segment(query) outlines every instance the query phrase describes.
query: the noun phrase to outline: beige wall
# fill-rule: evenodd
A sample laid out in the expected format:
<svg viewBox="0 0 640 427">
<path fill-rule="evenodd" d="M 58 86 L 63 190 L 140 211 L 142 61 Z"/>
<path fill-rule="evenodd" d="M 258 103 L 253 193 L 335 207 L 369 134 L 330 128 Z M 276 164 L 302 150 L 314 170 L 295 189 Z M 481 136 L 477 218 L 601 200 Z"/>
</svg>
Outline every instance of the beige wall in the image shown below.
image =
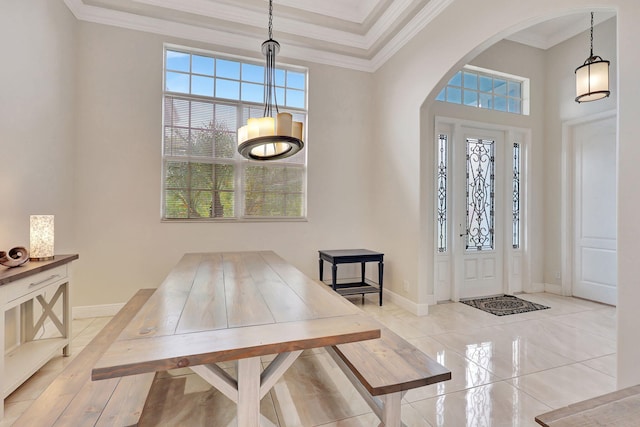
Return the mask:
<svg viewBox="0 0 640 427">
<path fill-rule="evenodd" d="M 562 195 L 562 146 L 562 126 L 564 122 L 605 111 L 611 111 L 617 109 L 617 75 L 618 65 L 616 43 L 616 19 L 612 18 L 594 27 L 594 53 L 611 62 L 610 71 L 610 97 L 599 101 L 579 104 L 575 102 L 575 75 L 573 70 L 583 63 L 589 53 L 589 33 L 585 32 L 562 43 L 548 50 L 547 82 L 546 95 L 549 101 L 545 113 L 545 162 L 547 166 L 545 176 L 545 221 L 544 235 L 545 241 L 544 283 L 552 284 L 557 290 L 561 285 L 561 279 L 555 276 L 561 273 L 563 260 L 561 239 L 562 235 L 561 221 L 563 200 Z"/>
<path fill-rule="evenodd" d="M 0 250 L 5 251 L 17 246 L 29 247 L 29 216 L 33 214 L 55 214 L 56 246 L 58 253 L 69 253 L 75 250 L 73 221 L 74 215 L 73 202 L 75 88 L 74 40 L 76 20 L 63 3 L 46 0 L 5 0 L 0 8 L 0 35 L 3 41 L 0 80 Z M 14 309 L 0 315 L 4 317 L 5 332 L 5 348 L 11 348 L 19 339 L 16 329 L 18 310 Z"/>
<path fill-rule="evenodd" d="M 95 24 L 81 23 L 78 32 L 78 103 L 77 192 L 77 251 L 82 255 L 75 268 L 74 305 L 82 306 L 123 302 L 139 287 L 157 287 L 183 253 L 197 251 L 274 250 L 313 278 L 317 277 L 317 250 L 361 246 L 368 211 L 365 162 L 366 148 L 371 135 L 367 119 L 372 103 L 370 96 L 372 78 L 370 74 L 309 63 L 309 108 L 313 112 L 308 121 L 308 221 L 291 223 L 161 223 L 161 103 L 163 42 L 194 44 L 164 37 Z M 222 47 L 195 45 L 220 51 Z"/>
<path fill-rule="evenodd" d="M 2 2 L 0 16 L 0 35 L 3 41 L 0 79 L 0 250 L 6 251 L 15 246 L 29 246 L 29 214 L 55 214 L 56 246 L 57 253 L 68 253 L 75 250 L 73 197 L 74 191 L 75 101 L 75 38 L 76 20 L 62 2 L 46 0 L 6 0 Z"/>
<path fill-rule="evenodd" d="M 45 211 L 56 214 L 58 252 L 79 252 L 74 284 L 74 306 L 122 302 L 138 288 L 156 286 L 183 251 L 273 248 L 312 277 L 316 274 L 316 249 L 360 245 L 385 251 L 387 285 L 399 293 L 405 279 L 411 284 L 405 295 L 421 305 L 428 299 L 428 256 L 424 248 L 428 216 L 424 214 L 431 189 L 422 179 L 427 173 L 424 144 L 428 135 L 421 108 L 443 77 L 512 32 L 548 18 L 595 6 L 586 0 L 539 0 L 534 8 L 505 0 L 457 1 L 450 6 L 373 75 L 310 64 L 309 173 L 309 221 L 304 223 L 198 224 L 160 224 L 160 94 L 162 42 L 176 40 L 92 24 L 77 24 L 60 1 L 4 1 L 0 29 L 5 37 L 5 58 L 17 58 L 0 66 L 3 101 L 0 105 L 0 146 L 0 199 L 8 202 L 0 203 L 0 247 L 28 243 L 28 214 Z M 640 40 L 638 0 L 600 0 L 599 6 L 617 8 L 619 95 L 617 101 L 619 113 L 619 230 L 619 303 L 618 376 L 620 386 L 640 383 L 640 373 L 635 367 L 640 351 L 634 326 L 640 319 L 633 305 L 640 299 L 635 252 L 640 233 L 635 213 L 640 207 L 636 193 L 640 145 L 635 142 L 640 131 L 636 98 L 640 84 L 634 71 L 640 67 L 637 45 Z M 585 51 L 581 45 L 569 63 L 582 62 Z M 544 203 L 552 203 L 555 196 L 548 194 Z M 544 184 L 553 186 L 552 176 Z"/>
</svg>

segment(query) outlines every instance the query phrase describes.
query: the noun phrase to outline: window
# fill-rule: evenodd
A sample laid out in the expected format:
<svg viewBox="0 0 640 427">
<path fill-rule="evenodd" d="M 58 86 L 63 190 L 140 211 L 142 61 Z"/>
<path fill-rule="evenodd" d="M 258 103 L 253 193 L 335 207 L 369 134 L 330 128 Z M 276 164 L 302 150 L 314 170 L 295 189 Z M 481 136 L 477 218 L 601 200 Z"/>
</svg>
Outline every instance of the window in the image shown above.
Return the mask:
<svg viewBox="0 0 640 427">
<path fill-rule="evenodd" d="M 166 47 L 164 53 L 163 128 L 163 188 L 162 217 L 167 220 L 238 219 L 289 219 L 304 218 L 306 214 L 306 147 L 294 156 L 282 160 L 258 163 L 246 160 L 237 153 L 237 130 L 249 118 L 262 116 L 264 97 L 264 66 L 250 61 L 180 48 Z M 306 96 L 307 74 L 304 70 L 280 67 L 276 71 L 276 86 L 274 90 L 280 110 L 291 113 L 294 120 L 299 121 L 306 127 Z"/>
<path fill-rule="evenodd" d="M 529 80 L 525 78 L 471 66 L 466 66 L 456 73 L 438 95 L 436 100 L 478 108 L 518 114 L 529 115 Z"/>
<path fill-rule="evenodd" d="M 521 167 L 520 152 L 520 143 L 514 141 L 513 146 L 513 158 L 512 169 L 513 173 L 512 182 L 512 225 L 513 229 L 512 238 L 512 247 L 517 250 L 520 246 L 520 171 Z"/>
<path fill-rule="evenodd" d="M 442 253 L 447 251 L 447 165 L 448 161 L 447 140 L 447 135 L 441 134 L 438 136 L 437 171 L 436 183 L 437 185 L 437 232 L 438 252 Z"/>
</svg>

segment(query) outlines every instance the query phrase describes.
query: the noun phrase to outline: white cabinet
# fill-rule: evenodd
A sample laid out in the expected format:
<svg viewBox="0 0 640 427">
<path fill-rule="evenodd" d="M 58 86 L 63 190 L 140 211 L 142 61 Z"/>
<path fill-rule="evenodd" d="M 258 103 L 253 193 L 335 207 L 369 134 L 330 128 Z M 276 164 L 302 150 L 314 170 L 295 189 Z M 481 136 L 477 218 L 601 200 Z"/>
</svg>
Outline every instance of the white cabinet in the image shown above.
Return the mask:
<svg viewBox="0 0 640 427">
<path fill-rule="evenodd" d="M 0 304 L 2 311 L 0 318 L 1 344 L 4 357 L 0 359 L 0 394 L 3 400 L 53 357 L 58 354 L 69 355 L 71 325 L 70 308 L 69 263 L 78 258 L 78 255 L 59 255 L 48 261 L 31 261 L 19 267 L 8 269 L 0 267 Z M 18 345 L 5 349 L 5 313 L 15 308 L 19 313 L 19 328 Z M 4 414 L 4 403 L 0 408 L 0 420 Z"/>
</svg>

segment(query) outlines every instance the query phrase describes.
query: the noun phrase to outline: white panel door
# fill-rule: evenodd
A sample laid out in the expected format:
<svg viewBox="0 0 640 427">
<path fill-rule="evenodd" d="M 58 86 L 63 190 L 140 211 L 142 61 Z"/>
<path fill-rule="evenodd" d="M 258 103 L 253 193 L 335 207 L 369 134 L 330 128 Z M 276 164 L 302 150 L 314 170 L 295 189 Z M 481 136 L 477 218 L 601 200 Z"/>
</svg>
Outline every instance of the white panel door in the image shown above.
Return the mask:
<svg viewBox="0 0 640 427">
<path fill-rule="evenodd" d="M 617 254 L 616 250 L 617 236 L 616 208 L 617 204 L 616 173 L 616 118 L 610 118 L 589 122 L 575 126 L 573 130 L 574 164 L 575 175 L 574 180 L 574 264 L 573 295 L 578 297 L 614 305 L 617 301 Z"/>
<path fill-rule="evenodd" d="M 454 192 L 456 202 L 457 232 L 456 259 L 455 263 L 457 286 L 460 298 L 467 298 L 503 294 L 504 215 L 502 215 L 504 199 L 503 185 L 506 178 L 504 163 L 504 132 L 463 128 L 462 138 L 458 138 L 455 142 L 456 181 Z"/>
</svg>

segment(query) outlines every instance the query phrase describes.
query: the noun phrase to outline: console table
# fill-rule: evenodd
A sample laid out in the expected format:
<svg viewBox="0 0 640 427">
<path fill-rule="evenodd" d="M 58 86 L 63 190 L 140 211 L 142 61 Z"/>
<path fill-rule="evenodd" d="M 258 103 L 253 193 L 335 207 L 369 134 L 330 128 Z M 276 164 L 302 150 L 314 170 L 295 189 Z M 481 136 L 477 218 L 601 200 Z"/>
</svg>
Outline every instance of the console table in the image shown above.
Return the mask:
<svg viewBox="0 0 640 427">
<path fill-rule="evenodd" d="M 384 267 L 383 258 L 385 254 L 365 249 L 348 249 L 344 250 L 319 250 L 319 275 L 320 281 L 323 281 L 323 272 L 324 260 L 332 264 L 332 273 L 331 286 L 333 290 L 341 295 L 363 295 L 369 293 L 379 293 L 379 305 L 382 306 L 383 296 L 383 269 Z M 361 280 L 358 282 L 342 283 L 337 283 L 337 265 L 346 263 L 361 263 Z M 365 264 L 368 262 L 378 262 L 378 283 L 372 283 L 365 280 Z"/>
<path fill-rule="evenodd" d="M 0 360 L 0 391 L 3 403 L 0 407 L 0 420 L 4 415 L 4 399 L 53 357 L 61 351 L 64 356 L 68 357 L 71 333 L 70 298 L 68 265 L 72 261 L 78 259 L 78 254 L 73 255 L 59 255 L 48 261 L 31 261 L 14 268 L 0 268 L 0 329 L 2 334 L 0 341 L 3 356 Z M 19 318 L 16 345 L 9 349 L 5 348 L 5 311 L 19 307 Z M 38 338 L 38 334 L 44 329 L 45 321 L 50 330 L 58 332 L 51 337 Z M 61 297 L 61 311 L 54 309 Z M 36 300 L 41 307 L 33 307 Z"/>
</svg>

